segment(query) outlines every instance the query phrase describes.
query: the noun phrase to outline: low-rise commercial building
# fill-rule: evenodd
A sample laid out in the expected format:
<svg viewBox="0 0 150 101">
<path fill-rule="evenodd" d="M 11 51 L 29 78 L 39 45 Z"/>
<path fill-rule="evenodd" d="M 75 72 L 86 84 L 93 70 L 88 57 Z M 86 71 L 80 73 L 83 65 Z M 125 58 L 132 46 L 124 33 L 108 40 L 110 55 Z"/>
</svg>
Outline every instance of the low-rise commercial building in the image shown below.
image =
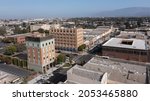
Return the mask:
<svg viewBox="0 0 150 101">
<path fill-rule="evenodd" d="M 144 32 L 139 32 L 141 31 L 137 32 L 139 31 L 121 31 L 119 35 L 118 34 L 117 38 L 125 38 L 129 39 L 130 38 L 141 39 L 145 40 L 147 38 Z"/>
<path fill-rule="evenodd" d="M 107 75 L 107 73 L 93 71 L 85 69 L 82 68 L 82 66 L 76 65 L 74 67 L 70 69 L 67 73 L 67 81 L 64 83 L 68 83 L 71 84 L 69 83 L 74 84 L 107 84 L 107 78 L 108 80 Z"/>
<path fill-rule="evenodd" d="M 6 36 L 6 38 L 8 38 L 14 40 L 14 42 L 18 43 L 19 44 L 24 44 L 25 42 L 25 37 L 30 36 L 32 36 L 32 33 L 27 33 L 25 34 L 18 34 Z"/>
<path fill-rule="evenodd" d="M 84 31 L 84 44 L 85 44 L 90 48 L 94 46 L 94 45 L 98 43 L 98 41 L 103 41 L 101 42 L 105 41 L 102 39 L 104 38 L 110 35 L 110 34 L 113 30 L 113 28 L 109 26 L 100 26 L 95 29 L 86 29 L 82 30 Z"/>
<path fill-rule="evenodd" d="M 95 57 L 93 58 L 83 66 L 79 66 L 77 65 L 75 66 L 67 72 L 67 79 L 66 83 L 75 84 L 92 84 L 113 84 L 143 84 L 148 83 L 149 79 L 150 79 L 148 75 L 148 67 L 150 70 L 150 65 L 148 64 L 137 62 L 133 62 L 125 60 L 117 59 L 113 58 Z"/>
<path fill-rule="evenodd" d="M 149 52 L 146 41 L 144 40 L 136 39 L 130 38 L 132 39 L 115 38 L 112 38 L 104 44 L 102 46 L 102 55 L 104 56 L 108 56 L 110 57 L 123 59 L 128 60 L 136 61 L 145 62 L 149 62 Z"/>
<path fill-rule="evenodd" d="M 31 31 L 36 31 L 40 29 L 49 30 L 51 26 L 52 25 L 46 24 L 37 24 L 35 25 L 30 25 L 30 31 L 33 32 Z"/>
</svg>

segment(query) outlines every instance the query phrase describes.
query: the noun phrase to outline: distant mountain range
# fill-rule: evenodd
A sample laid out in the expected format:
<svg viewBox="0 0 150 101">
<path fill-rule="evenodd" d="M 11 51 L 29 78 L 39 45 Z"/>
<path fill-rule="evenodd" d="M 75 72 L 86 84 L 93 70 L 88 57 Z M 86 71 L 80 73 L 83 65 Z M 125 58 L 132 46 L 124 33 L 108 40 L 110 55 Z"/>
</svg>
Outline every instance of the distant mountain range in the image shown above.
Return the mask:
<svg viewBox="0 0 150 101">
<path fill-rule="evenodd" d="M 96 14 L 95 16 L 102 17 L 143 17 L 147 16 L 145 17 L 150 16 L 150 7 L 129 7 L 131 8 L 126 8 L 120 9 L 109 11 L 104 11 Z"/>
</svg>

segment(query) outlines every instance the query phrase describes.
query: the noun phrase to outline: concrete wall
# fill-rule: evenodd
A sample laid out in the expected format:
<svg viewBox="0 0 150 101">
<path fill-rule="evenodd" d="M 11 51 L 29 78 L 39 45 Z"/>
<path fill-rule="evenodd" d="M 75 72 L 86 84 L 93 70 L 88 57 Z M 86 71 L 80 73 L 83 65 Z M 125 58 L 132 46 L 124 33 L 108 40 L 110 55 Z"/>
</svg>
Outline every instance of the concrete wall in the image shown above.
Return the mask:
<svg viewBox="0 0 150 101">
<path fill-rule="evenodd" d="M 108 75 L 109 74 L 105 73 L 102 78 L 101 80 L 101 84 L 107 84 L 108 80 Z"/>
<path fill-rule="evenodd" d="M 75 83 L 84 84 L 101 84 L 101 82 L 99 81 L 93 80 L 83 77 L 79 76 L 75 74 L 73 74 L 70 72 L 68 72 L 67 75 L 67 81 L 74 81 Z"/>
<path fill-rule="evenodd" d="M 41 66 L 36 64 L 28 63 L 29 70 L 30 69 L 32 69 L 36 71 L 37 72 L 43 72 L 42 67 Z"/>
</svg>

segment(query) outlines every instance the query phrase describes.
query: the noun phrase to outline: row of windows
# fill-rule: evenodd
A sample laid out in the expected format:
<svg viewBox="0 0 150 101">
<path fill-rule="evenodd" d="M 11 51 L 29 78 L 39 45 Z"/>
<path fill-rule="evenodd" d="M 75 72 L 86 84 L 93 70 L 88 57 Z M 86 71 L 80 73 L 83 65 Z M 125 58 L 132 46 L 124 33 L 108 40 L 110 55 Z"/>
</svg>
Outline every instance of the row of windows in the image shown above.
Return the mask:
<svg viewBox="0 0 150 101">
<path fill-rule="evenodd" d="M 42 44 L 43 47 L 54 43 L 53 41 L 48 43 Z M 36 44 L 32 43 L 32 46 L 35 47 L 39 47 L 39 44 Z M 29 43 L 27 43 L 27 46 L 29 46 Z"/>
<path fill-rule="evenodd" d="M 60 39 L 60 40 L 65 39 L 75 39 L 75 37 L 56 37 L 55 40 Z"/>
<path fill-rule="evenodd" d="M 108 51 L 115 52 L 126 53 L 130 54 L 143 55 L 147 55 L 147 52 L 137 51 L 131 50 L 119 49 L 107 48 L 103 48 L 103 50 Z"/>
<path fill-rule="evenodd" d="M 77 34 L 67 33 L 58 33 L 54 35 L 57 36 L 70 36 L 71 37 L 76 35 Z"/>
<path fill-rule="evenodd" d="M 51 32 L 65 32 L 70 33 L 68 32 L 72 33 L 75 33 L 75 30 L 69 30 L 57 29 L 52 29 Z"/>
<path fill-rule="evenodd" d="M 49 45 L 54 43 L 53 42 L 52 40 L 51 44 L 50 42 L 48 43 L 42 44 L 43 47 L 48 45 L 49 43 Z"/>
<path fill-rule="evenodd" d="M 75 48 L 71 48 L 61 47 L 56 47 L 57 50 L 62 50 L 67 51 L 71 51 L 75 52 L 77 50 Z"/>
<path fill-rule="evenodd" d="M 48 60 L 48 55 L 46 58 L 44 56 L 43 59 L 44 61 L 47 57 Z M 50 58 L 50 61 L 55 59 L 54 56 L 51 60 Z"/>
<path fill-rule="evenodd" d="M 46 57 L 43 57 L 44 61 L 46 58 L 48 59 L 48 56 Z M 38 59 L 40 60 L 40 56 Z M 27 57 L 30 58 L 30 56 Z M 35 59 L 35 57 L 32 58 Z M 54 56 L 53 59 L 55 59 Z"/>
<path fill-rule="evenodd" d="M 49 49 L 51 50 L 47 49 L 45 52 L 44 48 L 42 54 L 54 52 L 56 50 L 54 49 Z M 34 49 L 31 53 L 30 50 L 28 50 L 28 54 L 35 54 L 35 53 Z M 41 52 L 39 50 L 36 54 L 36 55 L 39 54 L 40 56 Z"/>
<path fill-rule="evenodd" d="M 69 40 L 65 41 L 67 40 L 59 40 L 55 43 L 58 44 L 67 44 L 72 43 L 70 44 L 75 44 L 76 41 L 72 40 L 68 41 Z"/>
<path fill-rule="evenodd" d="M 61 46 L 66 46 L 64 47 L 69 46 L 67 47 L 71 46 L 71 47 L 76 45 L 73 43 L 67 43 L 69 44 L 63 43 L 59 43 L 55 45 L 58 46 L 58 45 Z"/>
</svg>

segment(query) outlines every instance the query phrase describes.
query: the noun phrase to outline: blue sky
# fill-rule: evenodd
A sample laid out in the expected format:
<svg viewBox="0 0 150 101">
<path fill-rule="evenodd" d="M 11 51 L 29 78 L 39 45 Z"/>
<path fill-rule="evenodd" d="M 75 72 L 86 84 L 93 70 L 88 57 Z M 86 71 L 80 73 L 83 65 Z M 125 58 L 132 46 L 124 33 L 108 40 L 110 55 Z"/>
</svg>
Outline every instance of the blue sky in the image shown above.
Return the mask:
<svg viewBox="0 0 150 101">
<path fill-rule="evenodd" d="M 28 18 L 47 17 L 77 17 L 86 16 L 91 14 L 91 15 L 102 11 L 111 10 L 122 8 L 131 7 L 150 7 L 150 0 L 0 0 L 0 18 Z"/>
</svg>

